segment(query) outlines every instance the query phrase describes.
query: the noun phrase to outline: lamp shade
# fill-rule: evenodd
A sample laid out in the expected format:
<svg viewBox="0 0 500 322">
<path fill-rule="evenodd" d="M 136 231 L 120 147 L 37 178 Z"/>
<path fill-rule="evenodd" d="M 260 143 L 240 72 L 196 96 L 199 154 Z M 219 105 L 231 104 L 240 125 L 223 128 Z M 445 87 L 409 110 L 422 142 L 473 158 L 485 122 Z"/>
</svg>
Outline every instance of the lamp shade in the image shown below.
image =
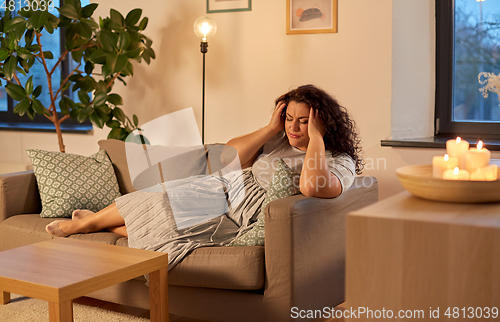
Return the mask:
<svg viewBox="0 0 500 322">
<path fill-rule="evenodd" d="M 215 21 L 208 17 L 204 16 L 202 16 L 195 21 L 193 28 L 195 33 L 202 41 L 202 42 L 206 42 L 210 38 L 216 33 L 217 27 Z"/>
</svg>

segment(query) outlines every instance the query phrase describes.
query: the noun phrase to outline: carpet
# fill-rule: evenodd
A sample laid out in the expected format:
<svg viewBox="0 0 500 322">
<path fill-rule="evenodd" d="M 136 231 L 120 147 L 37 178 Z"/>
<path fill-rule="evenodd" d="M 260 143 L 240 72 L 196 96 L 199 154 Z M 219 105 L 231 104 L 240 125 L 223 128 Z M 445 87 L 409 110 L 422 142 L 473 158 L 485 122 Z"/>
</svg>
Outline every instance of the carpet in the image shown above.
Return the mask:
<svg viewBox="0 0 500 322">
<path fill-rule="evenodd" d="M 48 302 L 25 297 L 13 294 L 11 296 L 12 299 L 10 304 L 0 306 L 0 322 L 46 322 L 49 320 L 48 311 Z M 150 320 L 145 318 L 134 316 L 119 312 L 111 311 L 102 308 L 74 303 L 73 306 L 74 321 L 77 322 L 135 322 L 149 322 Z"/>
</svg>

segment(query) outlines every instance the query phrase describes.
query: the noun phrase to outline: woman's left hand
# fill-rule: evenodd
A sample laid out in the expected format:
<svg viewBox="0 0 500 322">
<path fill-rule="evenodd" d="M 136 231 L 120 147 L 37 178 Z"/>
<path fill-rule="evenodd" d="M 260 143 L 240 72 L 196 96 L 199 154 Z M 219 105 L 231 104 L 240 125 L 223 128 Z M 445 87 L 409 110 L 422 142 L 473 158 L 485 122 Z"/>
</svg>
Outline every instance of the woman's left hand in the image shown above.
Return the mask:
<svg viewBox="0 0 500 322">
<path fill-rule="evenodd" d="M 318 111 L 313 109 L 314 108 L 310 108 L 310 111 L 308 123 L 308 134 L 310 138 L 316 135 L 318 135 L 322 138 L 325 134 L 326 132 L 322 118 L 319 116 L 319 112 Z"/>
</svg>

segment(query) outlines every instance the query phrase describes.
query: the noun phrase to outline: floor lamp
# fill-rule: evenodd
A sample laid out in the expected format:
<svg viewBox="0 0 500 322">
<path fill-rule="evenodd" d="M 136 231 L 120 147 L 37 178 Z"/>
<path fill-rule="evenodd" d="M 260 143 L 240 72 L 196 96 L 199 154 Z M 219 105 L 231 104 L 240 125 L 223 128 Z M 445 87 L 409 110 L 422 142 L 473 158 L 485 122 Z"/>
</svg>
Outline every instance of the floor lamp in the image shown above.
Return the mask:
<svg viewBox="0 0 500 322">
<path fill-rule="evenodd" d="M 208 50 L 208 39 L 212 37 L 216 33 L 217 27 L 216 23 L 210 17 L 202 16 L 195 21 L 193 28 L 195 33 L 201 40 L 200 48 L 203 55 L 203 65 L 202 88 L 202 144 L 204 144 L 204 130 L 205 108 L 205 55 Z"/>
</svg>

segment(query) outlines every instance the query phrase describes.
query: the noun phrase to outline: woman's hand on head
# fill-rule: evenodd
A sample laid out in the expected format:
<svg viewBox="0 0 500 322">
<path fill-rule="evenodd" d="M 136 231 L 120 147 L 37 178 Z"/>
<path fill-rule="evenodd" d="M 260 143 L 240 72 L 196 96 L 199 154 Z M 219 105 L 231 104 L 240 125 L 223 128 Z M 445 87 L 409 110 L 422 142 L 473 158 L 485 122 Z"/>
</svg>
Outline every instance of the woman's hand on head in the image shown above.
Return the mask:
<svg viewBox="0 0 500 322">
<path fill-rule="evenodd" d="M 287 105 L 285 101 L 280 101 L 277 105 L 271 117 L 271 119 L 268 125 L 268 126 L 273 132 L 277 133 L 282 130 L 284 129 L 284 121 L 283 110 L 286 106 Z"/>
<path fill-rule="evenodd" d="M 310 108 L 310 111 L 308 123 L 308 134 L 310 138 L 314 137 L 315 136 L 320 136 L 322 139 L 326 132 L 322 118 L 320 116 L 318 111 L 313 109 L 314 108 Z"/>
</svg>

